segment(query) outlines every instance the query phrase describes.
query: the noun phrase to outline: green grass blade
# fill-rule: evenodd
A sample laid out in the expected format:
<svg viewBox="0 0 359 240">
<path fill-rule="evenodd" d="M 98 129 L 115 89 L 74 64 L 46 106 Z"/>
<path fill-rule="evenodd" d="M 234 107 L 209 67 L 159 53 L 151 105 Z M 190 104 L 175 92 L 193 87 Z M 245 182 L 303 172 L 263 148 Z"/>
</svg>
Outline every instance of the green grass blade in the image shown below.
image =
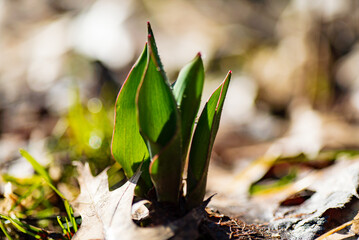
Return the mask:
<svg viewBox="0 0 359 240">
<path fill-rule="evenodd" d="M 47 172 L 28 152 L 23 149 L 19 149 L 22 156 L 28 160 L 38 174 L 43 177 L 43 178 L 48 185 L 63 199 L 65 208 L 69 218 L 73 224 L 73 228 L 76 233 L 77 229 L 77 226 L 76 221 L 73 215 L 73 210 L 72 208 L 65 197 L 53 184 Z"/>
<path fill-rule="evenodd" d="M 2 220 L 0 220 L 0 228 L 4 234 L 7 238 L 8 240 L 12 240 L 12 238 L 8 233 L 4 225 Z"/>
<path fill-rule="evenodd" d="M 28 162 L 32 165 L 34 169 L 45 181 L 62 199 L 66 200 L 66 199 L 62 193 L 54 186 L 45 168 L 36 161 L 28 152 L 23 149 L 19 149 L 20 153 L 24 158 L 28 160 Z"/>
<path fill-rule="evenodd" d="M 50 177 L 47 172 L 43 167 L 43 166 L 38 163 L 26 150 L 22 149 L 19 150 L 19 151 L 22 156 L 32 165 L 34 169 L 39 175 L 43 177 L 43 179 L 47 182 L 51 182 Z"/>
<path fill-rule="evenodd" d="M 24 223 L 22 222 L 17 219 L 6 216 L 7 215 L 0 214 L 0 217 L 11 222 L 12 225 L 19 231 L 24 233 L 37 239 L 41 239 L 41 236 L 37 234 L 36 234 L 33 232 L 40 233 L 44 233 L 44 231 L 40 229 Z"/>
<path fill-rule="evenodd" d="M 66 201 L 65 199 L 64 204 L 68 217 L 69 218 L 73 228 L 74 232 L 77 232 L 78 228 L 75 217 L 74 216 L 73 208 L 71 206 L 67 200 Z"/>
<path fill-rule="evenodd" d="M 181 147 L 180 121 L 177 109 L 177 105 L 169 85 L 163 75 L 160 63 L 152 31 L 148 36 L 149 49 L 147 67 L 139 89 L 137 98 L 138 114 L 138 122 L 140 127 L 140 131 L 147 144 L 152 160 L 150 167 L 150 172 L 151 178 L 155 186 L 158 200 L 164 202 L 178 202 L 179 190 L 182 178 L 183 166 Z"/>
<path fill-rule="evenodd" d="M 148 157 L 149 155 L 146 145 L 139 131 L 139 127 L 137 122 L 136 99 L 136 95 L 147 64 L 147 43 L 141 55 L 133 67 L 121 89 L 116 100 L 115 123 L 112 141 L 112 154 L 114 158 L 122 167 L 125 173 L 128 178 L 132 177 L 134 173 L 143 160 L 149 161 Z M 144 182 L 149 186 L 151 186 L 151 182 L 149 176 L 148 171 L 144 171 L 142 176 L 145 180 Z"/>
<path fill-rule="evenodd" d="M 66 233 L 67 235 L 67 231 L 68 231 L 64 226 L 61 221 L 61 217 L 59 216 L 57 216 L 57 221 L 63 231 L 64 236 Z"/>
<path fill-rule="evenodd" d="M 199 119 L 193 138 L 189 156 L 188 174 L 187 181 L 187 208 L 189 209 L 194 207 L 200 205 L 203 200 L 205 194 L 207 178 L 208 167 L 212 149 L 219 125 L 222 110 L 231 76 L 231 72 L 229 72 L 222 84 L 216 89 L 208 101 L 203 110 Z"/>
<path fill-rule="evenodd" d="M 184 157 L 186 155 L 191 137 L 194 124 L 195 120 L 200 104 L 203 89 L 204 79 L 204 69 L 203 64 L 200 53 L 198 53 L 197 56 L 180 71 L 178 78 L 174 85 L 173 89 L 173 93 L 177 102 L 177 104 L 180 108 L 181 117 L 182 143 L 184 151 Z"/>
<path fill-rule="evenodd" d="M 67 218 L 65 218 L 66 223 L 67 227 L 67 232 L 70 234 L 71 233 L 70 226 L 69 222 Z"/>
</svg>

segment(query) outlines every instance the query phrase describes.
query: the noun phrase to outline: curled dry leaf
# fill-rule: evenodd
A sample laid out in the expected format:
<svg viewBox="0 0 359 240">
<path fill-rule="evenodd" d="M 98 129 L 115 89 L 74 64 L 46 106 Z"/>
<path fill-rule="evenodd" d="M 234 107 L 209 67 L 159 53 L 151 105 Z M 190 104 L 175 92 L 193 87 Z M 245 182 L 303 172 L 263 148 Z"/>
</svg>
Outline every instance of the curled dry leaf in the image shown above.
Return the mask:
<svg viewBox="0 0 359 240">
<path fill-rule="evenodd" d="M 132 209 L 132 216 L 133 220 L 135 220 L 140 221 L 149 217 L 149 210 L 146 204 L 151 204 L 151 202 L 147 200 L 142 200 L 133 204 Z"/>
<path fill-rule="evenodd" d="M 137 171 L 130 180 L 126 182 L 123 186 L 113 191 L 109 191 L 108 184 L 108 177 L 105 170 L 94 178 L 87 163 L 86 165 L 79 164 L 77 168 L 79 173 L 79 181 L 81 192 L 77 199 L 73 203 L 74 209 L 82 216 L 82 224 L 73 239 L 78 240 L 103 239 L 110 240 L 114 239 L 129 240 L 136 239 L 157 240 L 174 239 L 178 240 L 185 239 L 191 239 L 198 236 L 198 225 L 205 216 L 205 207 L 210 199 L 203 203 L 202 206 L 195 208 L 182 218 L 168 224 L 154 227 L 144 228 L 138 226 L 133 222 L 131 211 L 135 186 L 140 176 L 141 172 Z"/>
</svg>

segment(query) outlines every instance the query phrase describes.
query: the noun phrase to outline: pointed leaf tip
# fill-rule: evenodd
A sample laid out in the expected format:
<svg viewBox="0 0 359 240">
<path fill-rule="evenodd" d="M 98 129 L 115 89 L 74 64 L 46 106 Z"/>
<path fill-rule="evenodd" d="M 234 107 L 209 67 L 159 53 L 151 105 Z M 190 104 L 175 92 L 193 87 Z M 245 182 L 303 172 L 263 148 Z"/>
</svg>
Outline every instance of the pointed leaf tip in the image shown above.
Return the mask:
<svg viewBox="0 0 359 240">
<path fill-rule="evenodd" d="M 153 33 L 151 25 L 149 21 L 147 22 L 147 26 L 148 34 L 154 35 L 153 34 Z"/>
<path fill-rule="evenodd" d="M 148 24 L 148 29 L 147 40 L 148 44 L 149 54 L 153 59 L 156 66 L 160 72 L 164 80 L 169 84 L 169 82 L 166 75 L 158 53 L 158 51 L 154 35 L 150 24 Z"/>
</svg>

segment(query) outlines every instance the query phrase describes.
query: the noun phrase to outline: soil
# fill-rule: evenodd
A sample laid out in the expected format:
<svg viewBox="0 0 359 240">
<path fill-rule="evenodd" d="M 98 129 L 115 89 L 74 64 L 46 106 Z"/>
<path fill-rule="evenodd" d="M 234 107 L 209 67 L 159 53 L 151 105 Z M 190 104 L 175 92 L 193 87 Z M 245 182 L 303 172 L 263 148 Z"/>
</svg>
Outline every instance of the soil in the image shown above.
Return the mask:
<svg viewBox="0 0 359 240">
<path fill-rule="evenodd" d="M 245 219 L 245 213 L 241 214 L 242 217 L 230 217 L 223 214 L 217 210 L 206 206 L 211 201 L 211 196 L 200 206 L 188 212 L 184 211 L 184 209 L 179 208 L 167 203 L 159 203 L 154 200 L 149 207 L 149 216 L 139 221 L 135 221 L 139 226 L 146 227 L 152 227 L 165 224 L 170 224 L 176 222 L 181 229 L 171 240 L 185 240 L 189 239 L 206 240 L 216 240 L 245 239 L 257 240 L 262 239 L 281 239 L 278 233 L 270 229 L 266 223 L 251 222 L 247 219 Z"/>
<path fill-rule="evenodd" d="M 236 218 L 231 218 L 219 213 L 220 212 L 215 212 L 208 208 L 206 208 L 207 216 L 205 220 L 200 223 L 199 229 L 201 236 L 199 239 L 227 240 L 228 239 L 255 240 L 264 239 L 281 239 L 277 233 L 271 231 L 266 224 L 247 224 L 246 222 Z"/>
</svg>

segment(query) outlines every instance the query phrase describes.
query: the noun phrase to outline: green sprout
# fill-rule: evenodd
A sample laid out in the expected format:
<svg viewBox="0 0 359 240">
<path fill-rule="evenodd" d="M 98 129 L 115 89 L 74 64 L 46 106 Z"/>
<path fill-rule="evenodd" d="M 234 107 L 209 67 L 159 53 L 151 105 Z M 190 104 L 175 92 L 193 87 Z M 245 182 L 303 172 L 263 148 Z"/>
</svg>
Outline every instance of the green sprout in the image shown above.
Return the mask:
<svg viewBox="0 0 359 240">
<path fill-rule="evenodd" d="M 69 218 L 74 234 L 78 229 L 78 225 L 74 216 L 74 214 L 73 210 L 65 196 L 55 187 L 48 173 L 44 167 L 36 161 L 36 159 L 31 156 L 26 150 L 22 149 L 20 149 L 20 154 L 31 164 L 34 169 L 43 179 L 48 186 L 63 200 L 64 205 L 67 215 L 67 217 L 65 217 L 67 224 L 68 227 L 69 226 L 68 221 Z M 70 229 L 68 228 L 67 234 L 71 233 Z"/>
<path fill-rule="evenodd" d="M 200 53 L 180 71 L 177 81 L 172 86 L 168 81 L 160 59 L 152 30 L 148 22 L 148 35 L 144 50 L 130 72 L 118 95 L 115 108 L 115 123 L 112 141 L 112 153 L 114 158 L 122 167 L 127 177 L 131 177 L 143 161 L 144 163 L 142 168 L 143 172 L 136 193 L 145 196 L 150 189 L 154 186 L 158 202 L 178 204 L 183 192 L 183 175 L 185 164 L 188 158 L 186 208 L 190 209 L 201 204 L 205 195 L 208 167 L 212 149 L 219 125 L 221 114 L 231 75 L 231 70 L 224 80 L 211 96 L 199 117 L 197 125 L 194 131 L 196 118 L 200 104 L 204 81 L 204 68 Z"/>
</svg>

